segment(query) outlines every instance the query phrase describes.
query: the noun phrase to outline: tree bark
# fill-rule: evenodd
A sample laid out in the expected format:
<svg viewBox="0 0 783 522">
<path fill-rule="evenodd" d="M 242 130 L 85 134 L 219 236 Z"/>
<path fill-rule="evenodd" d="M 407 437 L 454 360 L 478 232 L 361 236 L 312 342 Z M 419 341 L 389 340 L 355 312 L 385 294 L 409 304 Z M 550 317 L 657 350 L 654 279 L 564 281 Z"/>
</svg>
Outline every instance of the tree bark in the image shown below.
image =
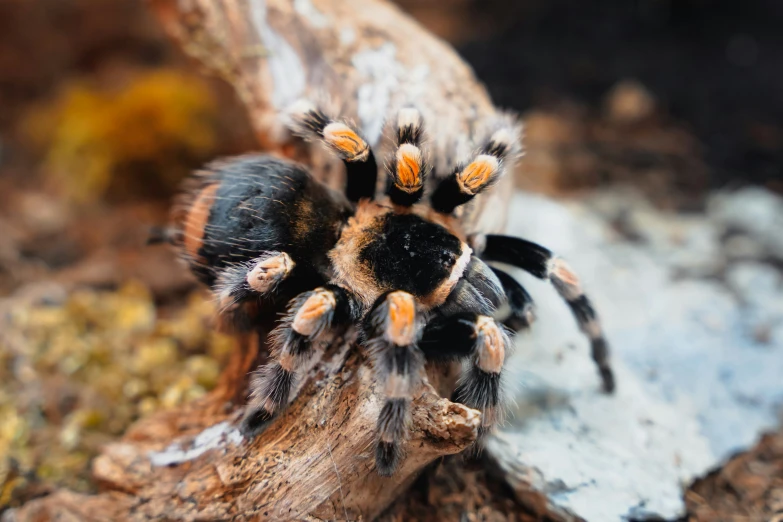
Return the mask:
<svg viewBox="0 0 783 522">
<path fill-rule="evenodd" d="M 454 383 L 454 367 L 428 367 L 429 382 L 414 401 L 413 424 L 404 462 L 393 478 L 381 478 L 374 470 L 375 423 L 383 400 L 363 350 L 348 331 L 312 363 L 295 402 L 255 440 L 244 440 L 236 428 L 247 394 L 247 374 L 266 358 L 265 333 L 242 337 L 218 387 L 204 398 L 174 411 L 160 412 L 135 424 L 119 442 L 109 445 L 93 463 L 93 472 L 102 492 L 92 496 L 60 491 L 7 514 L 7 520 L 26 521 L 67 520 L 372 520 L 408 487 L 425 466 L 441 456 L 462 452 L 476 441 L 480 413 L 447 400 Z M 263 149 L 290 155 L 301 153 L 279 120 L 279 112 L 301 97 L 328 98 L 336 113 L 356 119 L 371 144 L 385 157 L 384 123 L 401 105 L 414 104 L 424 115 L 434 173 L 446 174 L 469 149 L 469 139 L 484 120 L 498 115 L 483 87 L 454 51 L 393 6 L 381 0 L 149 0 L 164 27 L 188 53 L 235 86 L 248 111 Z M 507 175 L 501 185 L 468 206 L 461 218 L 466 230 L 497 231 L 503 227 L 511 177 Z M 318 147 L 303 152 L 314 173 L 329 185 L 340 186 L 343 169 Z"/>
</svg>

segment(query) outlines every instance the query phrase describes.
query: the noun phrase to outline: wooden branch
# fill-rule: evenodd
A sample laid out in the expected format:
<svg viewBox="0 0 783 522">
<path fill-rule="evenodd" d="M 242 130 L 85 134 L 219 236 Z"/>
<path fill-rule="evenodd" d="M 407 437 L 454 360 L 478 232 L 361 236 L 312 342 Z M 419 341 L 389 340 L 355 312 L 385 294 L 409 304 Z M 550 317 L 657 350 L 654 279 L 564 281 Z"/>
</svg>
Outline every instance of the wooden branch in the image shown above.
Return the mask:
<svg viewBox="0 0 783 522">
<path fill-rule="evenodd" d="M 223 520 L 232 518 L 270 520 L 371 520 L 408 486 L 422 468 L 440 456 L 461 452 L 476 440 L 480 413 L 442 398 L 428 385 L 414 401 L 412 435 L 406 446 L 408 455 L 397 475 L 385 479 L 374 473 L 374 427 L 382 402 L 362 350 L 349 341 L 338 339 L 322 359 L 315 361 L 298 397 L 286 412 L 252 442 L 243 439 L 235 426 L 242 411 L 232 403 L 234 372 L 227 370 L 219 387 L 206 397 L 178 410 L 159 413 L 136 424 L 120 442 L 109 445 L 93 463 L 93 474 L 106 493 L 90 496 L 63 491 L 30 503 L 13 514 L 11 520 L 61 520 L 71 516 L 75 520 Z M 253 362 L 257 337 L 240 340 L 245 350 L 238 350 L 230 367 L 240 368 L 242 359 Z M 429 380 L 448 388 L 454 383 L 451 372 L 432 368 Z"/>
<path fill-rule="evenodd" d="M 349 339 L 337 339 L 319 360 L 314 361 L 293 404 L 254 441 L 243 440 L 236 428 L 247 394 L 247 374 L 266 358 L 265 335 L 238 338 L 237 349 L 217 388 L 204 398 L 179 409 L 158 413 L 135 424 L 119 442 L 109 445 L 93 463 L 94 475 L 103 492 L 95 497 L 60 491 L 7 514 L 10 521 L 78 520 L 371 520 L 396 498 L 430 461 L 468 448 L 477 438 L 480 413 L 445 399 L 454 387 L 454 368 L 428 368 L 429 384 L 414 401 L 412 429 L 404 463 L 392 478 L 382 478 L 375 472 L 373 447 L 376 421 L 382 401 L 363 351 Z M 149 0 L 167 30 L 192 55 L 233 84 L 246 105 L 263 148 L 290 154 L 290 137 L 281 125 L 278 112 L 301 97 L 328 94 L 340 113 L 356 119 L 375 148 L 384 156 L 383 122 L 403 104 L 414 103 L 422 112 L 427 124 L 430 152 L 438 173 L 445 174 L 468 150 L 467 138 L 478 124 L 497 113 L 483 88 L 454 52 L 394 7 L 381 0 Z M 504 225 L 511 175 L 494 190 L 476 198 L 461 218 L 467 230 L 497 231 Z M 307 151 L 313 172 L 333 187 L 341 184 L 342 169 L 319 149 Z"/>
</svg>

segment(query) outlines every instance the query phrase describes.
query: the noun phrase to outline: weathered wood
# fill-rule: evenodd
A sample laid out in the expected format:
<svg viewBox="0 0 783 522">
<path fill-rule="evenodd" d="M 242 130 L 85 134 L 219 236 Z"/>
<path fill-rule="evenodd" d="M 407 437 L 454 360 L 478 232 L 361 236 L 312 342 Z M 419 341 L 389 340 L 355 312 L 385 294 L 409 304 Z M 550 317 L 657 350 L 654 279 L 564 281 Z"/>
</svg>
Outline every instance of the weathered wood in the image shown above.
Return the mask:
<svg viewBox="0 0 783 522">
<path fill-rule="evenodd" d="M 217 389 L 204 398 L 177 410 L 158 413 L 135 424 L 119 442 L 109 445 L 93 463 L 93 472 L 104 493 L 92 497 L 61 491 L 6 515 L 13 521 L 68 520 L 371 520 L 403 492 L 425 466 L 439 457 L 460 452 L 475 443 L 480 413 L 445 399 L 454 385 L 454 368 L 428 368 L 429 382 L 414 401 L 412 428 L 404 462 L 394 477 L 382 478 L 374 471 L 374 428 L 382 400 L 363 351 L 351 338 L 335 340 L 320 360 L 314 360 L 296 401 L 254 441 L 243 440 L 236 428 L 247 393 L 247 376 L 266 356 L 265 337 L 243 337 Z M 283 127 L 279 112 L 301 97 L 321 99 L 327 94 L 336 112 L 354 118 L 383 158 L 389 146 L 383 136 L 385 122 L 398 107 L 412 103 L 422 111 L 428 129 L 430 158 L 441 176 L 469 151 L 469 136 L 497 112 L 472 72 L 446 44 L 436 39 L 392 5 L 380 0 L 149 0 L 164 26 L 186 51 L 235 86 L 250 115 L 262 148 L 305 159 L 318 177 L 334 187 L 342 184 L 342 167 L 320 149 L 300 150 Z M 467 206 L 461 218 L 467 232 L 497 230 L 503 227 L 511 175 L 499 187 Z"/>
<path fill-rule="evenodd" d="M 480 413 L 439 397 L 428 385 L 414 401 L 412 433 L 406 447 L 407 458 L 394 478 L 382 478 L 374 472 L 374 426 L 382 401 L 362 351 L 349 340 L 340 339 L 313 365 L 298 398 L 287 411 L 254 441 L 244 440 L 235 427 L 242 410 L 233 406 L 228 392 L 234 392 L 228 378 L 208 396 L 181 409 L 159 413 L 136 424 L 120 442 L 109 445 L 93 463 L 93 474 L 106 493 L 89 497 L 64 491 L 30 503 L 9 518 L 13 520 L 152 520 L 223 520 L 236 517 L 243 520 L 372 519 L 406 488 L 424 466 L 440 456 L 460 452 L 475 441 Z M 450 387 L 454 380 L 441 369 L 432 368 L 429 380 Z M 255 337 L 242 340 L 247 348 L 255 344 Z"/>
</svg>

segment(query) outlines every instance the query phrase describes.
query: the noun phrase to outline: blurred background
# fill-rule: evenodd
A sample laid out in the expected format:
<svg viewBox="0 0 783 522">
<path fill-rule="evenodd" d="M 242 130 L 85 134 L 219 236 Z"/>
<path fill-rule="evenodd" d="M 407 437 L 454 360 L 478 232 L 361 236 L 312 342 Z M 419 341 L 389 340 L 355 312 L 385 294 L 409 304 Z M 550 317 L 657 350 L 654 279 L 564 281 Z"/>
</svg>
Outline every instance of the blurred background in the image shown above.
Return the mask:
<svg viewBox="0 0 783 522">
<path fill-rule="evenodd" d="M 213 387 L 230 346 L 227 339 L 209 330 L 210 305 L 167 247 L 144 247 L 150 225 L 164 223 L 172 197 L 182 177 L 211 158 L 256 149 L 256 140 L 231 86 L 207 76 L 166 38 L 156 21 L 139 0 L 3 0 L 0 4 L 0 352 L 0 506 L 18 505 L 59 485 L 91 492 L 88 462 L 102 443 L 120 434 L 138 416 L 200 396 Z M 526 124 L 526 158 L 518 185 L 528 191 L 561 197 L 576 197 L 602 187 L 628 187 L 644 194 L 656 208 L 682 213 L 702 213 L 711 190 L 752 186 L 783 194 L 783 4 L 777 0 L 738 2 L 707 0 L 617 0 L 598 3 L 561 0 L 399 0 L 399 4 L 433 32 L 453 44 L 485 84 L 497 105 L 522 113 Z"/>
</svg>

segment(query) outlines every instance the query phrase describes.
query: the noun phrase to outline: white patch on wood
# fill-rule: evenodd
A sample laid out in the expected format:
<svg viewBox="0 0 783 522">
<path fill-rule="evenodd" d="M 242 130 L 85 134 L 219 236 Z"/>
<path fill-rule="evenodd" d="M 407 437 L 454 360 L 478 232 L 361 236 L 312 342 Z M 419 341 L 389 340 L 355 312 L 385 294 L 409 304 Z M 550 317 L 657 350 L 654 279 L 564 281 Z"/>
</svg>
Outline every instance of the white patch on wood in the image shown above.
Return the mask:
<svg viewBox="0 0 783 522">
<path fill-rule="evenodd" d="M 153 466 L 168 466 L 178 464 L 195 459 L 208 451 L 226 446 L 227 444 L 238 445 L 242 440 L 242 434 L 228 422 L 222 422 L 206 429 L 194 438 L 187 449 L 176 443 L 170 445 L 160 452 L 152 451 L 148 453 L 149 460 Z"/>
<path fill-rule="evenodd" d="M 372 144 L 376 144 L 381 136 L 385 118 L 389 109 L 392 92 L 396 91 L 404 71 L 403 66 L 396 60 L 396 47 L 390 43 L 386 43 L 380 47 L 359 52 L 353 56 L 352 64 L 367 83 L 361 84 L 358 90 L 358 116 L 361 122 L 361 127 L 365 135 Z"/>
<path fill-rule="evenodd" d="M 249 3 L 252 21 L 267 53 L 265 60 L 273 82 L 271 97 L 272 104 L 275 109 L 282 110 L 303 96 L 306 85 L 306 74 L 302 62 L 292 46 L 281 36 L 273 30 L 267 21 L 266 1 L 261 0 Z"/>
<path fill-rule="evenodd" d="M 329 19 L 314 6 L 311 0 L 294 0 L 294 10 L 313 26 L 311 27 L 320 28 L 326 27 L 329 23 Z"/>
<path fill-rule="evenodd" d="M 347 46 L 355 42 L 356 38 L 356 34 L 355 30 L 351 27 L 345 27 L 340 30 L 339 35 L 340 43 Z"/>
</svg>

